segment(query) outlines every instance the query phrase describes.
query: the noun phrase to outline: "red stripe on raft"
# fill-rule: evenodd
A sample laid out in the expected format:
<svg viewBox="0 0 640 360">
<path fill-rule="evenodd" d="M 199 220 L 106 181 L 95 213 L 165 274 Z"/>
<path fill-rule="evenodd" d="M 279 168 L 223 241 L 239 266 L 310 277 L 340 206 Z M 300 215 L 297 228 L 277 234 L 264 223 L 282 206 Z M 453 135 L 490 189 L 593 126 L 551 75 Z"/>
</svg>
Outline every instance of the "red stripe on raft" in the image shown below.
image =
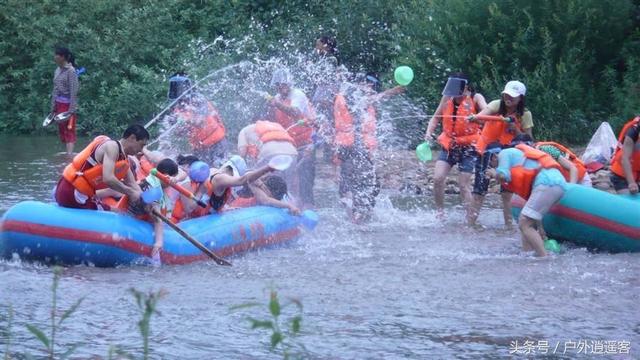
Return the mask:
<svg viewBox="0 0 640 360">
<path fill-rule="evenodd" d="M 640 240 L 640 228 L 635 227 L 615 222 L 605 218 L 587 213 L 576 209 L 567 207 L 562 205 L 556 204 L 551 208 L 550 213 L 555 215 L 564 217 L 592 226 L 608 231 L 620 234 L 635 240 Z M 521 198 L 516 198 L 514 197 L 512 201 L 512 206 L 523 208 L 526 202 Z"/>
<path fill-rule="evenodd" d="M 151 253 L 152 247 L 138 242 L 134 240 L 94 231 L 86 230 L 72 229 L 60 227 L 13 220 L 5 220 L 2 225 L 2 231 L 14 231 L 39 236 L 104 245 L 115 247 L 143 256 L 147 256 Z M 292 239 L 298 236 L 301 232 L 297 227 L 289 230 L 284 231 L 267 236 L 262 236 L 255 240 L 240 243 L 213 250 L 218 255 L 222 257 L 226 257 L 255 248 L 278 244 Z M 197 255 L 177 255 L 166 252 L 163 252 L 161 257 L 164 264 L 185 264 L 197 261 L 208 260 L 207 256 L 203 254 Z"/>
</svg>

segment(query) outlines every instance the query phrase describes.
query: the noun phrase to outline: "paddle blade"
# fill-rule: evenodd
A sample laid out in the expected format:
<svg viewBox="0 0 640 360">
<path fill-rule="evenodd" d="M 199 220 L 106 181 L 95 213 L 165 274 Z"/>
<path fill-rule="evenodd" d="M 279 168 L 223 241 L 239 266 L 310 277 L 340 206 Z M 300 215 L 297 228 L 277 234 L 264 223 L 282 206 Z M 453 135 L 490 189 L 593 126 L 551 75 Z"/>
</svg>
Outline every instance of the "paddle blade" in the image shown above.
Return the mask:
<svg viewBox="0 0 640 360">
<path fill-rule="evenodd" d="M 275 170 L 282 171 L 288 169 L 291 165 L 293 161 L 293 157 L 286 155 L 278 155 L 276 156 L 275 156 L 269 161 L 268 166 Z"/>
<path fill-rule="evenodd" d="M 416 155 L 418 159 L 422 162 L 432 161 L 432 153 L 429 142 L 424 142 L 417 146 L 416 151 Z"/>
<path fill-rule="evenodd" d="M 307 210 L 303 211 L 300 217 L 302 225 L 306 228 L 310 230 L 312 230 L 316 227 L 319 220 L 319 218 L 316 212 L 311 210 Z"/>
</svg>

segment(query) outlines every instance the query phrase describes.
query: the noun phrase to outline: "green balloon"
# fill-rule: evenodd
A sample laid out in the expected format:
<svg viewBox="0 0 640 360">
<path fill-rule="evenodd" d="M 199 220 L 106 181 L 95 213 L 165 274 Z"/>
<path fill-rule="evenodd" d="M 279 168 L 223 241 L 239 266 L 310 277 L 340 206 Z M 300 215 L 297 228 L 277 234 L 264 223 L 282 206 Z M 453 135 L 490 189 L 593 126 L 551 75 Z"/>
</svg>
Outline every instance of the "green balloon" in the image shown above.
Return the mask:
<svg viewBox="0 0 640 360">
<path fill-rule="evenodd" d="M 416 155 L 421 162 L 426 162 L 432 160 L 432 153 L 430 145 L 428 142 L 424 142 L 417 146 L 416 151 Z"/>
<path fill-rule="evenodd" d="M 558 242 L 554 239 L 548 239 L 544 241 L 544 246 L 547 251 L 558 254 L 561 252 L 561 247 Z"/>
<path fill-rule="evenodd" d="M 396 81 L 399 85 L 406 86 L 411 83 L 414 77 L 414 75 L 413 71 L 410 67 L 406 66 L 400 66 L 395 69 L 394 73 L 394 77 Z"/>
</svg>

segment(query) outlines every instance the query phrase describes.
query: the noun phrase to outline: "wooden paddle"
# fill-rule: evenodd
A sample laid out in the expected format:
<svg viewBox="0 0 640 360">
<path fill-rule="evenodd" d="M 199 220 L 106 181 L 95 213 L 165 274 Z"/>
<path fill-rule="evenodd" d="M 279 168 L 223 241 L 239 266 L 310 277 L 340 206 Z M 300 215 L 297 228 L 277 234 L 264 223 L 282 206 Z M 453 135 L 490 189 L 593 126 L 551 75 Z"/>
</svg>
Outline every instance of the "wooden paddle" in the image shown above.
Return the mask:
<svg viewBox="0 0 640 360">
<path fill-rule="evenodd" d="M 178 184 L 172 183 L 170 177 L 165 174 L 160 173 L 157 169 L 151 169 L 151 174 L 155 176 L 159 179 L 164 183 L 174 188 L 181 194 L 187 197 L 198 204 L 200 207 L 204 208 L 208 207 L 206 203 L 199 199 L 190 191 Z"/>
<path fill-rule="evenodd" d="M 161 220 L 170 227 L 190 242 L 200 250 L 207 255 L 219 265 L 232 266 L 232 264 L 224 259 L 218 256 L 205 246 L 197 240 L 192 237 L 166 217 L 156 210 L 152 210 L 152 214 Z"/>
</svg>

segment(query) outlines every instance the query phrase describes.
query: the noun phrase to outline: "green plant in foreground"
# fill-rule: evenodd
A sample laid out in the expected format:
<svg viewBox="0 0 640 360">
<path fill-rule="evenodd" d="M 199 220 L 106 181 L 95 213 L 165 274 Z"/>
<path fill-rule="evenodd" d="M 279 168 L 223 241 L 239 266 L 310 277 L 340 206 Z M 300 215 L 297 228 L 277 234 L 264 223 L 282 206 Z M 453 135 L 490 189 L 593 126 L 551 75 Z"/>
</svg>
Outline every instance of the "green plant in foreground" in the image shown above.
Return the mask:
<svg viewBox="0 0 640 360">
<path fill-rule="evenodd" d="M 156 292 L 151 291 L 147 293 L 141 292 L 131 287 L 130 291 L 134 296 L 138 306 L 141 311 L 142 317 L 138 324 L 139 330 L 143 340 L 143 359 L 148 359 L 149 355 L 150 322 L 152 315 L 156 314 L 160 315 L 160 313 L 157 309 L 157 304 L 160 299 L 166 295 L 166 291 L 162 289 Z"/>
<path fill-rule="evenodd" d="M 300 334 L 302 321 L 302 313 L 303 307 L 301 302 L 297 299 L 291 299 L 282 305 L 275 290 L 271 290 L 268 308 L 270 318 L 262 320 L 251 317 L 247 317 L 252 329 L 265 329 L 271 331 L 270 344 L 271 351 L 281 351 L 284 359 L 295 359 L 302 358 L 307 351 L 303 344 L 294 339 Z M 295 314 L 287 319 L 288 321 L 282 319 L 282 310 L 291 305 L 295 305 L 297 310 Z M 247 303 L 231 307 L 231 311 L 235 310 L 259 306 L 264 304 L 256 303 Z"/>
<path fill-rule="evenodd" d="M 8 312 L 6 316 L 1 316 L 0 319 L 1 321 L 6 322 L 6 326 L 0 327 L 0 338 L 5 339 L 6 343 L 5 344 L 5 351 L 3 359 L 7 360 L 11 359 L 10 351 L 12 334 L 11 330 L 13 322 L 13 310 L 12 306 L 8 306 Z"/>
<path fill-rule="evenodd" d="M 56 335 L 63 322 L 73 314 L 78 308 L 84 299 L 84 296 L 78 300 L 58 318 L 56 316 L 57 310 L 57 293 L 60 277 L 63 271 L 62 267 L 54 267 L 53 271 L 52 298 L 52 305 L 50 318 L 51 326 L 49 337 L 43 331 L 31 324 L 26 325 L 27 329 L 44 345 L 46 350 L 48 359 L 54 359 L 55 353 L 55 347 Z M 74 344 L 64 353 L 56 358 L 60 359 L 64 359 L 70 356 L 75 350 L 79 344 Z"/>
</svg>

